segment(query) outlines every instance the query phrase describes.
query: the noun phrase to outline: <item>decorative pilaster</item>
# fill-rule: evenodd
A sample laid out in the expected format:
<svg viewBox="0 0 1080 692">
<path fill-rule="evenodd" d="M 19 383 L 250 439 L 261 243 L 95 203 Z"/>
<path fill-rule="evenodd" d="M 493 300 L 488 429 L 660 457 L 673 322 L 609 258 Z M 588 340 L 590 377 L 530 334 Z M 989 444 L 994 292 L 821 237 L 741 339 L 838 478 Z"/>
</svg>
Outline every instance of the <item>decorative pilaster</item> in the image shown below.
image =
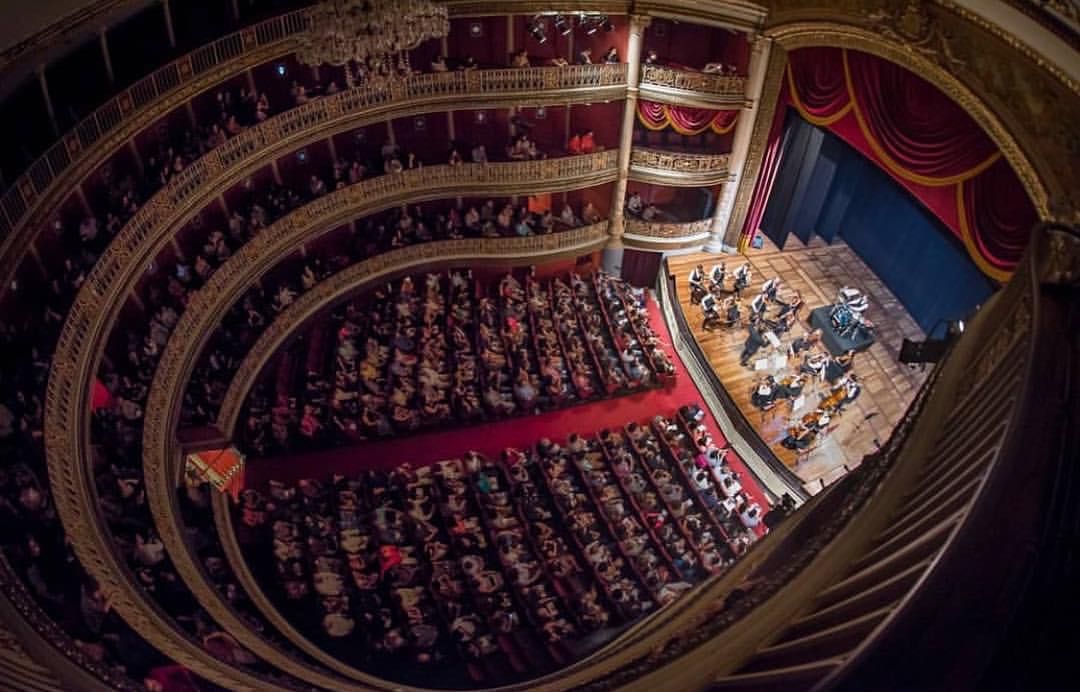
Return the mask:
<svg viewBox="0 0 1080 692">
<path fill-rule="evenodd" d="M 642 15 L 631 15 L 627 55 L 628 70 L 627 75 L 627 93 L 620 133 L 618 164 L 618 177 L 615 184 L 611 206 L 608 248 L 613 250 L 622 248 L 621 238 L 624 232 L 623 212 L 626 194 L 639 87 L 641 56 L 644 30 L 651 21 L 650 17 Z"/>
<path fill-rule="evenodd" d="M 732 243 L 726 243 L 738 189 L 742 180 L 748 153 L 755 128 L 755 123 L 761 111 L 759 105 L 771 49 L 772 40 L 761 35 L 753 39 L 747 85 L 746 104 L 739 115 L 733 140 L 733 147 L 729 162 L 729 176 L 722 189 L 712 220 L 711 235 L 704 247 L 706 251 L 716 253 L 733 250 Z"/>
</svg>

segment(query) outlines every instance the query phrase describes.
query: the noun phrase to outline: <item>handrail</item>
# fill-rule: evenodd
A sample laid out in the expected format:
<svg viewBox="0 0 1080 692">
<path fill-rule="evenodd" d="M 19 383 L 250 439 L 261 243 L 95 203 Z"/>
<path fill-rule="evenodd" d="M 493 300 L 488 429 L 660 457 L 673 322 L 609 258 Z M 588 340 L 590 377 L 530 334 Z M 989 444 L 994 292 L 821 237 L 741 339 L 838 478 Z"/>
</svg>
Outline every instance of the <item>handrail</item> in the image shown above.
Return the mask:
<svg viewBox="0 0 1080 692">
<path fill-rule="evenodd" d="M 729 179 L 729 167 L 730 153 L 706 154 L 666 151 L 666 150 L 634 146 L 631 151 L 630 160 L 630 177 L 637 180 L 675 186 L 699 186 L 723 183 Z"/>
<path fill-rule="evenodd" d="M 577 100 L 586 97 L 621 97 L 625 90 L 627 64 L 593 64 L 575 66 L 461 71 L 415 75 L 387 86 L 361 86 L 316 99 L 279 114 L 243 131 L 191 164 L 171 179 L 165 188 L 167 196 L 157 196 L 158 204 L 167 199 L 172 205 L 178 205 L 206 185 L 211 178 L 243 164 L 249 164 L 265 155 L 267 148 L 296 140 L 321 128 L 326 135 L 335 133 L 330 128 L 348 123 L 355 126 L 386 117 L 395 109 L 421 109 L 439 107 L 454 110 L 477 106 L 465 96 L 511 98 L 518 102 Z M 5 235 L 0 225 L 0 295 L 11 282 L 23 249 L 33 239 L 12 226 Z M 18 223 L 26 226 L 31 209 L 21 195 L 16 206 Z M 36 192 L 31 205 L 34 209 L 44 197 Z M 33 190 L 22 184 L 11 190 Z M 109 141 L 123 141 L 115 134 Z M 151 214 L 140 209 L 144 219 Z M 136 223 L 140 213 L 129 223 Z M 73 183 L 65 179 L 57 182 Z"/>
<path fill-rule="evenodd" d="M 695 239 L 703 239 L 709 235 L 713 220 L 712 218 L 685 222 L 663 222 L 649 221 L 627 216 L 624 221 L 626 236 L 638 236 L 650 240 L 669 240 L 673 239 L 683 241 Z"/>
<path fill-rule="evenodd" d="M 166 648 L 176 641 L 169 628 L 152 615 L 152 607 L 123 577 L 124 572 L 103 532 L 89 469 L 80 461 L 89 457 L 80 450 L 89 449 L 88 407 L 80 403 L 87 392 L 87 372 L 96 372 L 106 339 L 128 292 L 138 280 L 146 263 L 171 236 L 165 232 L 184 223 L 177 205 L 171 200 L 189 193 L 187 187 L 164 188 L 133 219 L 114 240 L 91 273 L 74 302 L 57 345 L 46 397 L 46 444 L 49 472 L 57 507 L 81 561 L 111 595 L 114 607 L 150 642 Z M 617 152 L 612 150 L 588 155 L 524 162 L 432 166 L 366 180 L 326 195 L 288 215 L 263 230 L 230 258 L 228 267 L 213 275 L 211 286 L 230 278 L 238 282 L 250 280 L 303 242 L 304 237 L 330 228 L 353 215 L 408 201 L 478 193 L 484 191 L 522 194 L 540 189 L 556 191 L 612 181 L 616 174 Z M 197 313 L 196 306 L 211 307 L 221 292 L 204 289 L 196 293 L 173 334 L 181 334 Z M 184 664 L 203 675 L 216 676 L 216 665 L 199 650 L 176 651 Z M 158 473 L 166 473 L 164 458 L 149 447 L 143 460 L 149 497 L 156 497 L 149 486 Z M 143 426 L 147 435 L 160 432 L 165 412 L 148 407 Z M 155 487 L 158 507 L 174 501 L 172 477 Z M 171 364 L 163 358 L 158 367 L 158 378 Z M 169 513 L 154 518 L 160 526 L 173 515 Z M 178 544 L 166 545 L 171 554 L 177 554 Z M 193 586 L 191 575 L 181 575 Z"/>
<path fill-rule="evenodd" d="M 0 198 L 0 256 L 8 256 L 10 242 L 26 224 L 32 214 L 55 188 L 67 189 L 74 181 L 63 174 L 99 153 L 94 145 L 101 143 L 115 146 L 134 134 L 124 127 L 144 113 L 160 114 L 160 99 L 176 93 L 188 84 L 197 81 L 213 68 L 244 55 L 272 45 L 282 44 L 286 39 L 301 32 L 306 26 L 304 10 L 297 10 L 264 21 L 223 37 L 161 67 L 104 103 L 65 134 L 21 174 Z"/>
<path fill-rule="evenodd" d="M 643 65 L 640 82 L 642 86 L 650 86 L 689 92 L 742 99 L 746 92 L 747 76 L 726 75 L 679 69 L 656 65 Z"/>
</svg>

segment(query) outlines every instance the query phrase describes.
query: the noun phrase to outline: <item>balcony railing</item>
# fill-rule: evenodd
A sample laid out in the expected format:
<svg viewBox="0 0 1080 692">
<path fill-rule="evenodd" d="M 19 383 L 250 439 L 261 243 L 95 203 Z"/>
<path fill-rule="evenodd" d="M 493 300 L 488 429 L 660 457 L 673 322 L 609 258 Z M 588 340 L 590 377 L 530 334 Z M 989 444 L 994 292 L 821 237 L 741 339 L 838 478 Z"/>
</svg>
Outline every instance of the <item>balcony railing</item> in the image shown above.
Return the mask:
<svg viewBox="0 0 1080 692">
<path fill-rule="evenodd" d="M 642 69 L 640 82 L 642 89 L 661 93 L 684 94 L 691 94 L 708 97 L 718 101 L 742 101 L 745 97 L 747 78 L 742 76 L 723 75 L 651 65 L 644 65 Z"/>
<path fill-rule="evenodd" d="M 89 458 L 83 449 L 88 436 L 86 412 L 87 373 L 95 371 L 128 291 L 136 284 L 147 263 L 162 248 L 185 213 L 194 213 L 197 204 L 177 205 L 218 189 L 227 171 L 218 157 L 203 157 L 219 162 L 200 177 L 163 189 L 143 207 L 108 247 L 73 303 L 55 352 L 46 401 L 46 436 L 47 458 L 56 504 L 80 559 L 112 596 L 113 607 L 153 645 L 176 652 L 176 659 L 197 673 L 221 680 L 216 662 L 196 647 L 176 649 L 176 634 L 168 624 L 153 616 L 153 605 L 127 581 L 98 517 L 90 470 L 81 460 Z M 363 181 L 326 195 L 273 223 L 240 248 L 192 299 L 173 334 L 180 336 L 198 318 L 213 326 L 228 307 L 222 297 L 238 292 L 309 238 L 352 217 L 412 200 L 490 192 L 494 194 L 524 194 L 538 190 L 555 191 L 612 181 L 616 176 L 617 150 L 586 155 L 526 162 L 430 166 Z M 172 481 L 160 479 L 166 470 L 161 448 L 147 447 L 145 469 L 148 496 L 155 512 L 175 500 Z M 143 442 L 171 440 L 175 423 L 170 417 L 177 411 L 146 407 Z M 169 346 L 158 365 L 151 397 L 157 397 L 157 382 L 186 381 L 189 365 L 169 355 L 175 352 Z M 575 240 L 578 230 L 562 234 L 522 238 L 511 243 L 519 254 L 545 254 L 550 244 Z M 442 243 L 415 245 L 403 251 L 432 262 L 450 255 Z M 180 575 L 188 584 L 198 584 L 198 568 L 177 564 Z M 224 607 L 207 609 L 215 620 L 228 628 L 233 619 Z M 162 529 L 162 538 L 174 560 L 184 550 Z M 369 259 L 367 269 L 376 273 L 390 261 L 383 254 Z M 293 675 L 308 676 L 317 674 L 291 663 L 283 668 Z M 472 250 L 471 242 L 490 249 L 493 240 L 472 240 L 454 248 Z M 248 679 L 230 678 L 231 686 L 254 684 Z M 272 655 L 272 651 L 252 645 L 257 656 Z M 192 339 L 206 339 L 209 329 L 192 333 Z M 602 232 L 590 231 L 598 236 L 584 244 L 603 241 Z M 256 136 L 254 127 L 236 139 Z"/>
<path fill-rule="evenodd" d="M 631 152 L 630 165 L 630 176 L 636 180 L 672 185 L 687 186 L 697 186 L 724 183 L 728 177 L 730 154 L 701 154 L 673 152 L 640 147 L 634 147 Z"/>
<path fill-rule="evenodd" d="M 197 80 L 210 70 L 229 61 L 300 33 L 306 25 L 304 12 L 299 10 L 276 17 L 221 38 L 162 67 L 134 84 L 102 105 L 77 125 L 27 169 L 0 198 L 0 238 L 6 253 L 9 236 L 20 227 L 63 172 L 91 157 L 93 146 L 108 137 L 110 145 L 115 146 L 135 133 L 123 128 L 137 119 L 142 126 L 142 119 L 136 116 L 151 108 L 162 98 Z"/>
<path fill-rule="evenodd" d="M 685 242 L 695 240 L 703 240 L 709 236 L 713 220 L 711 218 L 687 222 L 664 222 L 648 221 L 631 217 L 625 217 L 625 233 L 628 240 L 633 240 L 635 236 L 647 241 L 676 241 Z"/>
<path fill-rule="evenodd" d="M 485 70 L 425 74 L 385 87 L 372 88 L 360 87 L 310 101 L 244 131 L 190 165 L 170 181 L 165 199 L 173 206 L 180 204 L 198 191 L 220 171 L 246 164 L 263 155 L 267 147 L 285 142 L 330 124 L 361 116 L 368 119 L 385 117 L 394 106 L 409 104 L 442 105 L 450 109 L 462 107 L 469 95 L 511 97 L 521 100 L 536 99 L 540 94 L 545 102 L 559 99 L 567 94 L 596 93 L 596 89 L 611 89 L 613 96 L 621 96 L 626 80 L 626 65 L 597 64 L 580 66 Z M 3 238 L 3 250 L 0 254 L 0 286 L 6 286 L 16 267 L 22 248 L 32 240 L 28 237 L 18 238 L 21 247 L 9 247 L 13 238 Z M 26 211 L 25 204 L 20 203 L 22 211 Z"/>
</svg>

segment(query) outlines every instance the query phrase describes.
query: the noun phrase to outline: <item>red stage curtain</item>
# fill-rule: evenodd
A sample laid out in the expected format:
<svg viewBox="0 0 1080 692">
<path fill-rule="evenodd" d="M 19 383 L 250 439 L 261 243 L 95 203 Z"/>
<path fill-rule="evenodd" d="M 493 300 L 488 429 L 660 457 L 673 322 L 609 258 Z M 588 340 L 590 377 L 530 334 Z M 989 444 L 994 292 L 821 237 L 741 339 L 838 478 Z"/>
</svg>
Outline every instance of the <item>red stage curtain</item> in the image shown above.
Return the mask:
<svg viewBox="0 0 1080 692">
<path fill-rule="evenodd" d="M 932 85 L 906 69 L 872 55 L 842 49 L 816 47 L 791 51 L 781 103 L 795 108 L 805 120 L 828 129 L 883 168 L 918 199 L 964 242 L 973 260 L 986 275 L 1005 282 L 1021 256 L 1037 214 L 1022 185 L 985 131 L 958 105 Z M 744 244 L 756 230 L 761 215 L 752 213 L 767 195 L 768 187 L 757 191 L 744 231 Z M 775 172 L 763 166 L 762 177 L 770 187 Z"/>
<path fill-rule="evenodd" d="M 762 219 L 775 178 L 779 169 L 782 156 L 782 135 L 786 109 L 779 105 L 774 112 L 773 122 L 770 129 L 758 179 L 755 184 L 737 249 L 741 252 L 746 250 Z"/>
<path fill-rule="evenodd" d="M 652 130 L 661 130 L 667 127 L 671 127 L 680 134 L 690 136 L 700 134 L 710 129 L 717 134 L 725 134 L 733 129 L 739 110 L 714 110 L 670 105 L 639 99 L 638 104 L 638 119 L 645 127 Z"/>
</svg>

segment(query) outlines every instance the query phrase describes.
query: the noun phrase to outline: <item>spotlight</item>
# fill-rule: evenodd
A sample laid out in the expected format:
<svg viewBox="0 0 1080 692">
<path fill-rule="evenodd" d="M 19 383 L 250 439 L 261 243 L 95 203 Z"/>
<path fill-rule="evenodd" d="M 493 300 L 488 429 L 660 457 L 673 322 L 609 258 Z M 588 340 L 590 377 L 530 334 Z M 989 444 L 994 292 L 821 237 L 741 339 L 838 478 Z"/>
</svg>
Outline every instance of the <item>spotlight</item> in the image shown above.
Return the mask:
<svg viewBox="0 0 1080 692">
<path fill-rule="evenodd" d="M 560 14 L 555 16 L 554 25 L 555 30 L 564 36 L 570 34 L 573 28 L 571 22 L 564 16 Z"/>
<path fill-rule="evenodd" d="M 615 27 L 608 17 L 605 16 L 601 18 L 601 26 L 604 31 L 608 33 L 613 32 Z"/>
<path fill-rule="evenodd" d="M 579 21 L 579 25 L 585 28 L 586 35 L 591 36 L 595 34 L 599 30 L 600 26 L 599 18 L 588 16 L 582 16 Z"/>
<path fill-rule="evenodd" d="M 287 74 L 287 66 L 283 63 L 277 63 L 275 66 L 275 71 L 279 78 L 284 78 Z"/>
<path fill-rule="evenodd" d="M 537 15 L 532 20 L 529 25 L 528 32 L 537 43 L 541 44 L 545 43 L 547 39 L 546 34 L 546 24 L 544 20 L 541 16 Z"/>
</svg>

